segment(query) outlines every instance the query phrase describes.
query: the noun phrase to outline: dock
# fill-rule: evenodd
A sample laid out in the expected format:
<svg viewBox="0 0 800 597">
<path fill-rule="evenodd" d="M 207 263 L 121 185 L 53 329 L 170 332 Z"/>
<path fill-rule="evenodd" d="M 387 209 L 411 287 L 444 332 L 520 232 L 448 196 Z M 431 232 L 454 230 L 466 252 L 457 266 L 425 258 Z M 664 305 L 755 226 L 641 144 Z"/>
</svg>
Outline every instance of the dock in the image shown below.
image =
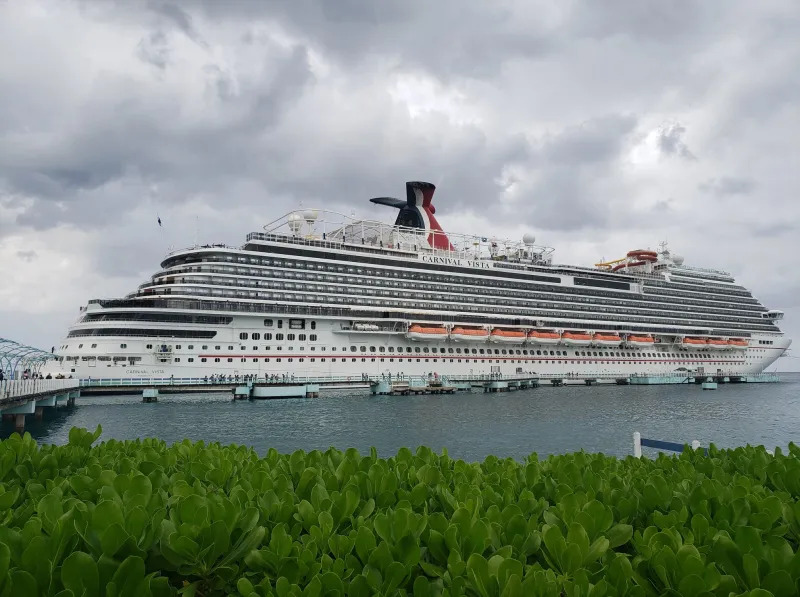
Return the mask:
<svg viewBox="0 0 800 597">
<path fill-rule="evenodd" d="M 24 433 L 26 416 L 32 415 L 38 420 L 42 420 L 45 408 L 55 408 L 61 406 L 74 406 L 80 395 L 80 382 L 76 379 L 25 379 L 21 380 L 5 380 L 0 383 L 0 412 L 3 420 L 14 420 L 15 432 Z"/>
<path fill-rule="evenodd" d="M 80 390 L 83 396 L 141 393 L 143 402 L 158 402 L 158 395 L 174 393 L 227 393 L 235 400 L 247 400 L 293 398 L 316 398 L 323 392 L 341 390 L 366 390 L 373 395 L 443 395 L 466 391 L 477 391 L 487 393 L 501 393 L 530 389 L 545 385 L 554 387 L 577 386 L 592 386 L 605 384 L 628 385 L 642 385 L 767 383 L 780 381 L 779 375 L 767 373 L 743 375 L 716 373 L 676 372 L 668 374 L 636 375 L 625 375 L 617 373 L 583 375 L 576 373 L 547 374 L 525 373 L 502 375 L 498 373 L 475 375 L 425 376 L 392 376 L 387 374 L 351 376 L 336 375 L 322 376 L 301 376 L 285 375 L 262 378 L 232 376 L 211 380 L 207 378 L 117 378 L 80 380 Z"/>
</svg>

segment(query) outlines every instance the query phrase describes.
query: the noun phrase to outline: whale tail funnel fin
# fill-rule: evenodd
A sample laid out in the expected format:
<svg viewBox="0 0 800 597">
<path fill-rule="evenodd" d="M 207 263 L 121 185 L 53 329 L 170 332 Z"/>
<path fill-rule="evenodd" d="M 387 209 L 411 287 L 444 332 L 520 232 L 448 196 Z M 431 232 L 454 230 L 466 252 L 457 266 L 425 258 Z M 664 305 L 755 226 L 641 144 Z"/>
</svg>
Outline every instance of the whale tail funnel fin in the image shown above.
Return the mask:
<svg viewBox="0 0 800 597">
<path fill-rule="evenodd" d="M 371 202 L 375 204 L 384 205 L 401 209 L 407 205 L 407 201 L 390 197 L 378 197 L 370 199 L 370 203 Z"/>
<path fill-rule="evenodd" d="M 426 182 L 414 181 L 406 182 L 407 198 L 408 206 L 417 208 L 423 216 L 425 228 L 432 232 L 428 236 L 429 243 L 432 248 L 451 251 L 455 250 L 435 217 L 435 208 L 432 203 L 432 199 L 436 188 L 434 184 Z"/>
<path fill-rule="evenodd" d="M 381 197 L 370 199 L 372 203 L 389 206 L 400 210 L 394 225 L 412 228 L 418 228 L 429 231 L 427 238 L 429 245 L 434 249 L 455 251 L 447 236 L 434 216 L 435 210 L 432 200 L 436 187 L 432 183 L 417 181 L 406 182 L 406 201 L 388 197 Z"/>
</svg>

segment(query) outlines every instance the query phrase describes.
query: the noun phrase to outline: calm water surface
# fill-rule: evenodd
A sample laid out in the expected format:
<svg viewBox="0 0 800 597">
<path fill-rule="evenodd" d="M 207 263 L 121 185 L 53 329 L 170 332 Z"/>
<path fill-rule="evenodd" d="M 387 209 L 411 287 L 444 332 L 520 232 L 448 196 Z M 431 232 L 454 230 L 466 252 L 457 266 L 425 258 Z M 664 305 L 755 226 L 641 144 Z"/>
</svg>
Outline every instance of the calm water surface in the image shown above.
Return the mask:
<svg viewBox="0 0 800 597">
<path fill-rule="evenodd" d="M 70 427 L 103 428 L 102 438 L 129 439 L 152 436 L 171 442 L 189 439 L 250 445 L 262 454 L 272 447 L 282 451 L 354 447 L 363 452 L 374 446 L 383 457 L 396 453 L 399 447 L 425 445 L 435 449 L 447 448 L 451 456 L 476 462 L 491 454 L 519 459 L 534 451 L 543 455 L 581 450 L 625 456 L 632 452 L 632 432 L 639 430 L 644 437 L 681 442 L 697 439 L 705 446 L 711 441 L 724 448 L 748 444 L 785 447 L 790 440 L 800 443 L 800 374 L 783 374 L 780 384 L 720 385 L 717 391 L 704 391 L 698 386 L 644 386 L 546 387 L 502 394 L 460 393 L 450 396 L 373 397 L 365 393 L 326 393 L 317 399 L 232 402 L 230 394 L 162 395 L 157 404 L 142 404 L 140 395 L 80 398 L 76 407 L 45 411 L 45 419 L 38 422 L 28 416 L 26 429 L 41 443 L 66 443 Z M 14 429 L 4 422 L 0 433 L 6 438 Z"/>
</svg>

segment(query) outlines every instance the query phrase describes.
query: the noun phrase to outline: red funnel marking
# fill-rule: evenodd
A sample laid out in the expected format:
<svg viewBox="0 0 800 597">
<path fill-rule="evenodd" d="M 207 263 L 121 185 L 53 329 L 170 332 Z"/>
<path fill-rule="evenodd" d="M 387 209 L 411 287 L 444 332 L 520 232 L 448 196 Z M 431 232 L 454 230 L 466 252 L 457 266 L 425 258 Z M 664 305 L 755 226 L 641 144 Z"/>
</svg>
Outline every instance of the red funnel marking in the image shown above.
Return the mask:
<svg viewBox="0 0 800 597">
<path fill-rule="evenodd" d="M 431 247 L 438 249 L 455 251 L 447 236 L 434 216 L 435 208 L 432 203 L 432 199 L 436 188 L 434 184 L 423 182 L 406 182 L 408 205 L 416 205 L 425 215 L 427 220 L 428 228 L 431 232 L 428 236 L 428 241 Z"/>
</svg>

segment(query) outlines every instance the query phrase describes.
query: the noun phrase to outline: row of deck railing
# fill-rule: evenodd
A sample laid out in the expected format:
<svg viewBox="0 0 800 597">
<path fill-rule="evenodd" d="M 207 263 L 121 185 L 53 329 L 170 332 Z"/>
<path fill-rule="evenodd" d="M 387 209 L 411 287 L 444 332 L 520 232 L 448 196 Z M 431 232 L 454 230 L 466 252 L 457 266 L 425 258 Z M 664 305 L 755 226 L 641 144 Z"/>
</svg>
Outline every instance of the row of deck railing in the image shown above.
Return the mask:
<svg viewBox="0 0 800 597">
<path fill-rule="evenodd" d="M 80 385 L 80 380 L 76 379 L 40 379 L 19 380 L 6 380 L 0 381 L 0 400 L 4 400 L 49 393 L 53 393 L 64 390 L 77 389 Z"/>
<path fill-rule="evenodd" d="M 183 377 L 111 378 L 86 379 L 80 380 L 80 387 L 106 387 L 160 385 L 185 386 L 200 385 L 227 385 L 252 382 L 256 383 L 297 384 L 309 383 L 318 384 L 365 384 L 382 381 L 437 382 L 444 384 L 458 382 L 512 381 L 533 380 L 610 380 L 640 378 L 660 378 L 683 379 L 718 377 L 779 379 L 778 375 L 770 373 L 747 374 L 720 371 L 699 373 L 691 372 L 681 372 L 642 374 L 635 374 L 616 372 L 585 374 L 575 372 L 559 373 L 541 373 L 531 372 L 515 374 L 500 374 L 496 373 L 451 375 L 401 375 L 391 374 L 339 375 L 293 375 L 283 374 L 255 376 Z"/>
</svg>

